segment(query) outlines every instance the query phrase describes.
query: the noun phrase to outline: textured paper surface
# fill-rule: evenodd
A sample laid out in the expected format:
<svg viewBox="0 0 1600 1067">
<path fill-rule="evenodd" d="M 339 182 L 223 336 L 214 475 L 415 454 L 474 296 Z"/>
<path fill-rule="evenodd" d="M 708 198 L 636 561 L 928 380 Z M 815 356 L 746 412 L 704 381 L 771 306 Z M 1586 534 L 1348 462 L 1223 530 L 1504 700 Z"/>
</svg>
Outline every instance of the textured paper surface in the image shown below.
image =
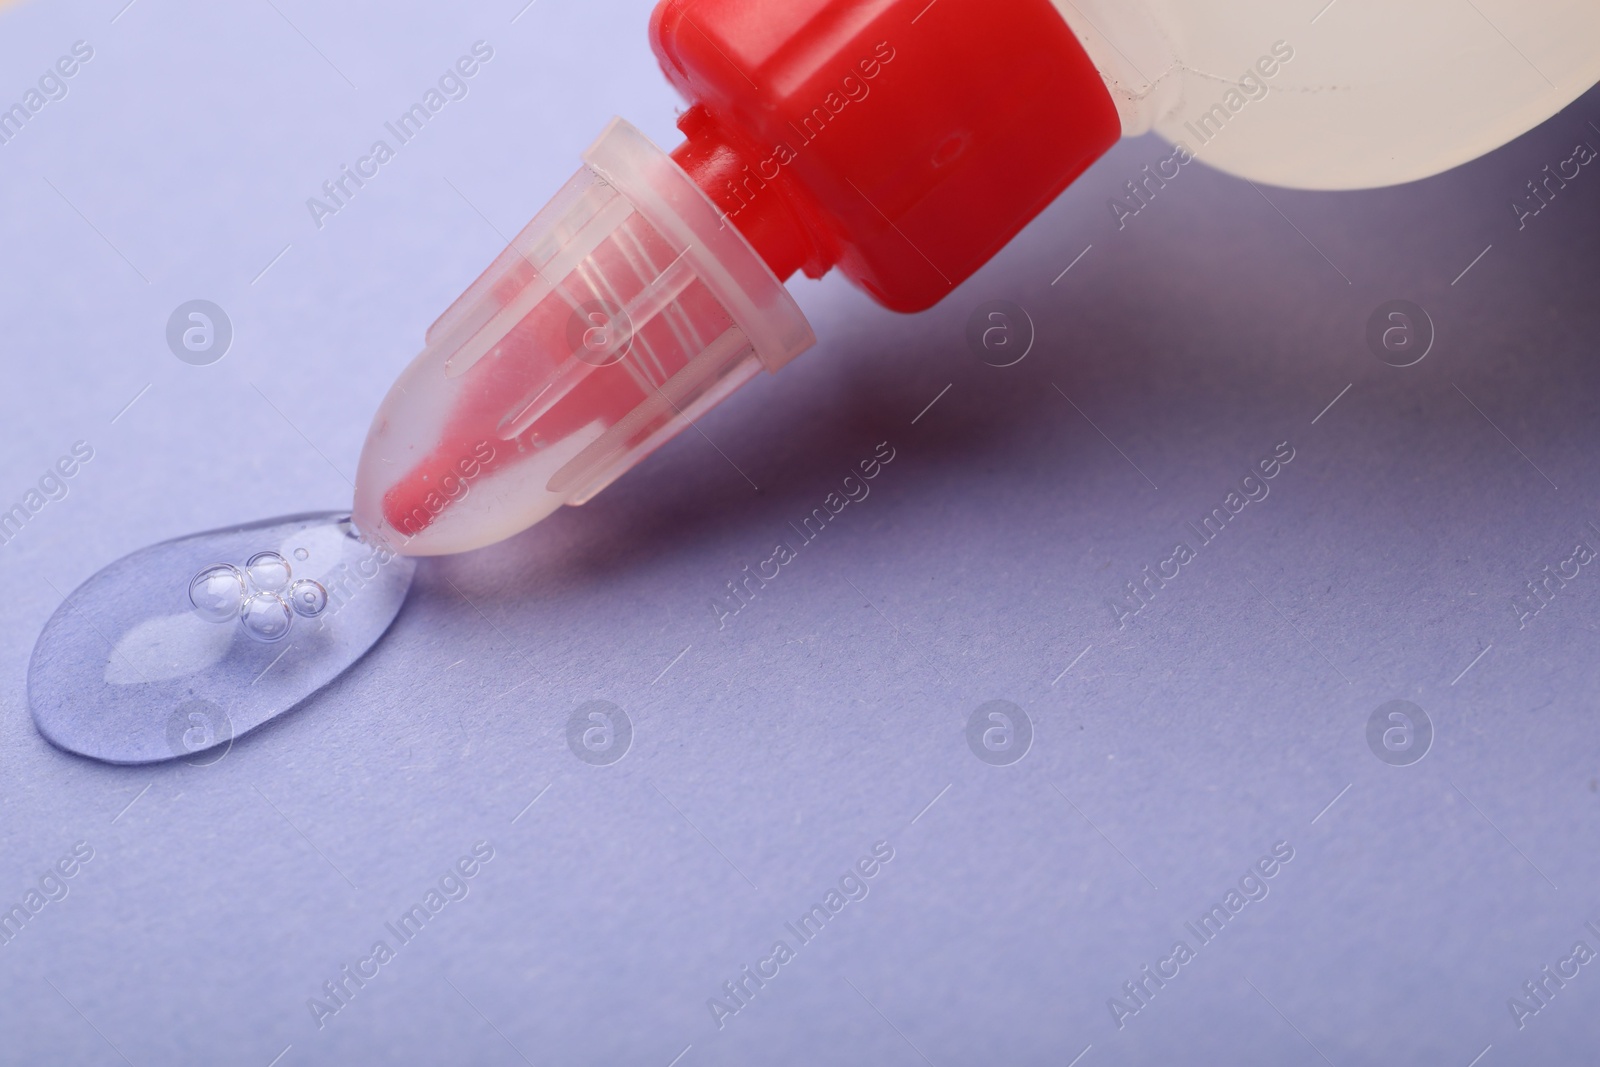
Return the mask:
<svg viewBox="0 0 1600 1067">
<path fill-rule="evenodd" d="M 5 102 L 84 39 L 94 56 L 0 153 L 6 390 L 0 391 L 0 503 L 18 503 L 80 439 L 95 453 L 0 551 L 0 904 L 20 903 L 60 861 L 75 872 L 0 951 L 0 1062 L 321 1063 L 866 1064 L 1423 1063 L 1590 1063 L 1600 974 L 1584 964 L 1519 1031 L 1507 1000 L 1600 935 L 1600 789 L 1594 723 L 1597 592 L 1592 565 L 1541 602 L 1525 586 L 1600 541 L 1597 484 L 1600 176 L 1586 166 L 1519 232 L 1510 200 L 1600 132 L 1595 94 L 1504 150 L 1449 175 L 1397 189 L 1331 196 L 1258 189 L 1190 164 L 1119 230 L 1106 201 L 1170 151 L 1151 139 L 1120 145 L 977 277 L 927 315 L 896 318 L 836 281 L 795 284 L 822 343 L 777 377 L 761 379 L 595 500 L 495 549 L 424 564 L 395 627 L 361 663 L 300 710 L 244 739 L 218 764 L 119 770 L 56 752 L 32 728 L 23 688 L 32 641 L 64 595 L 105 563 L 151 542 L 229 523 L 345 504 L 368 416 L 428 325 L 558 186 L 612 113 L 670 145 L 675 105 L 644 44 L 646 3 L 513 3 L 471 13 L 288 3 L 218 7 L 113 2 L 12 6 L 0 37 Z M 480 39 L 495 50 L 455 99 L 318 230 L 305 204 Z M 1366 347 L 1368 315 L 1395 298 L 1425 307 L 1437 339 L 1415 367 L 1388 367 Z M 968 316 L 991 299 L 1025 307 L 1038 339 L 1015 367 L 987 367 L 967 345 Z M 235 336 L 220 363 L 191 367 L 167 350 L 167 316 L 193 298 L 225 308 Z M 1368 718 L 1393 699 L 1423 708 L 1436 734 L 1424 760 L 1392 767 L 1368 748 Z M 1021 762 L 994 767 L 968 749 L 969 717 L 995 699 L 1024 709 L 1034 736 Z M 1187 930 L 1282 841 L 1294 853 L 1207 945 Z M 1190 531 L 1285 441 L 1294 454 L 1208 545 Z M 882 842 L 894 852 L 807 943 L 787 931 Z M 1182 940 L 1194 954 L 1119 1030 L 1108 1002 Z M 783 939 L 794 953 L 720 1029 L 707 1003 Z M 632 740 L 619 762 L 576 758 L 590 729 L 598 700 L 626 712 Z M 1194 553 L 1124 628 L 1110 605 L 1182 542 Z M 894 457 L 805 545 L 796 527 L 852 490 L 844 479 L 885 442 Z M 308 1003 L 348 967 L 377 970 L 322 1027 Z M 779 541 L 795 552 L 735 615 L 726 585 L 773 558 Z M 433 890 L 441 907 L 407 942 L 388 930 Z"/>
</svg>

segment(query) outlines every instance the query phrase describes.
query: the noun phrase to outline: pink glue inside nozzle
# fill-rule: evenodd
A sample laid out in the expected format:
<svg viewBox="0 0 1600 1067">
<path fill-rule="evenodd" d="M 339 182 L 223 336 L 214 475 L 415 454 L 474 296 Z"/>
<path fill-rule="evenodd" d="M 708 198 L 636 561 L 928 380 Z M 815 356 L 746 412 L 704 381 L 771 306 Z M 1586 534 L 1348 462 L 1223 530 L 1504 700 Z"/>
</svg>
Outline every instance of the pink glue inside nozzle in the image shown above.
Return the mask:
<svg viewBox="0 0 1600 1067">
<path fill-rule="evenodd" d="M 412 555 L 458 552 L 492 543 L 531 525 L 565 503 L 581 503 L 688 425 L 690 420 L 765 367 L 774 369 L 813 343 L 809 328 L 781 283 L 682 170 L 632 127 L 618 120 L 585 156 L 586 165 L 428 332 L 426 347 L 394 384 L 369 431 L 357 478 L 354 518 L 357 527 Z"/>
</svg>

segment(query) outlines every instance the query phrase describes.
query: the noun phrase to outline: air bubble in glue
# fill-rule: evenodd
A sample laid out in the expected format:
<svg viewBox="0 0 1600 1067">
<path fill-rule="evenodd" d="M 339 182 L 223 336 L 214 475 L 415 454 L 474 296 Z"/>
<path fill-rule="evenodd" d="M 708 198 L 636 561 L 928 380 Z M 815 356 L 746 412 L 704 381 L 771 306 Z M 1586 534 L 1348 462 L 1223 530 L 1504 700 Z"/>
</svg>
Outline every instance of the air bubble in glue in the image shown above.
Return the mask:
<svg viewBox="0 0 1600 1067">
<path fill-rule="evenodd" d="M 277 552 L 267 551 L 258 553 L 250 558 L 246 565 L 246 571 L 253 587 L 258 590 L 270 592 L 280 592 L 288 587 L 291 575 L 291 569 L 287 560 Z"/>
<path fill-rule="evenodd" d="M 228 623 L 239 615 L 245 594 L 244 579 L 237 567 L 226 564 L 217 564 L 203 569 L 192 578 L 189 588 L 189 600 L 196 613 L 209 622 Z"/>
<path fill-rule="evenodd" d="M 325 587 L 320 583 L 311 579 L 298 579 L 290 585 L 288 593 L 289 602 L 294 612 L 301 617 L 313 618 L 321 614 L 327 608 L 328 596 Z"/>
<path fill-rule="evenodd" d="M 272 591 L 253 594 L 245 601 L 240 616 L 241 626 L 250 637 L 263 642 L 275 642 L 287 636 L 292 622 L 291 610 L 282 598 Z"/>
</svg>

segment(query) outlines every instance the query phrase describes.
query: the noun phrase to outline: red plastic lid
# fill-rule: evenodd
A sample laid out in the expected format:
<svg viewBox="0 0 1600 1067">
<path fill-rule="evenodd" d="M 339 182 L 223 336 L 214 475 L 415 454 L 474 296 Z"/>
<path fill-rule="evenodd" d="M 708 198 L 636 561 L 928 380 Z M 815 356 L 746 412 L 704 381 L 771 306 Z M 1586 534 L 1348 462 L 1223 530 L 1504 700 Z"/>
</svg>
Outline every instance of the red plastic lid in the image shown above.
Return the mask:
<svg viewBox="0 0 1600 1067">
<path fill-rule="evenodd" d="M 689 140 L 673 154 L 782 278 L 800 269 L 815 277 L 835 266 L 892 310 L 917 311 L 933 305 L 984 264 L 1121 135 L 1116 109 L 1096 68 L 1050 0 L 664 0 L 651 18 L 652 43 L 669 78 L 693 105 L 679 123 Z"/>
</svg>

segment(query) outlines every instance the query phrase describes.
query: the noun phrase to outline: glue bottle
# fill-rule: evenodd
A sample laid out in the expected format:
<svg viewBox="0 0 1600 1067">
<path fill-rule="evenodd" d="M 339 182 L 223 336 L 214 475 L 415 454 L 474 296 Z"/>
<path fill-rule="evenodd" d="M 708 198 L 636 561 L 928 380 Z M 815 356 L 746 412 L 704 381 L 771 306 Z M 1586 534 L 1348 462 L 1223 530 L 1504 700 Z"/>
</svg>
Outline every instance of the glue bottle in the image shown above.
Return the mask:
<svg viewBox="0 0 1600 1067">
<path fill-rule="evenodd" d="M 1358 188 L 1420 179 L 1481 155 L 1551 116 L 1600 79 L 1600 5 L 1591 0 L 1409 0 L 1402 4 L 1332 0 L 663 0 L 650 19 L 651 43 L 671 84 L 690 102 L 677 123 L 686 139 L 668 154 L 618 118 L 583 155 L 583 166 L 427 333 L 425 347 L 391 388 L 369 431 L 358 471 L 353 520 L 360 529 L 411 555 L 461 552 L 513 536 L 565 504 L 582 504 L 761 371 L 775 372 L 815 342 L 812 330 L 782 282 L 799 271 L 816 278 L 835 268 L 889 309 L 910 313 L 933 306 L 981 267 L 1119 138 L 1154 131 L 1186 155 L 1257 182 L 1313 189 Z"/>
</svg>

